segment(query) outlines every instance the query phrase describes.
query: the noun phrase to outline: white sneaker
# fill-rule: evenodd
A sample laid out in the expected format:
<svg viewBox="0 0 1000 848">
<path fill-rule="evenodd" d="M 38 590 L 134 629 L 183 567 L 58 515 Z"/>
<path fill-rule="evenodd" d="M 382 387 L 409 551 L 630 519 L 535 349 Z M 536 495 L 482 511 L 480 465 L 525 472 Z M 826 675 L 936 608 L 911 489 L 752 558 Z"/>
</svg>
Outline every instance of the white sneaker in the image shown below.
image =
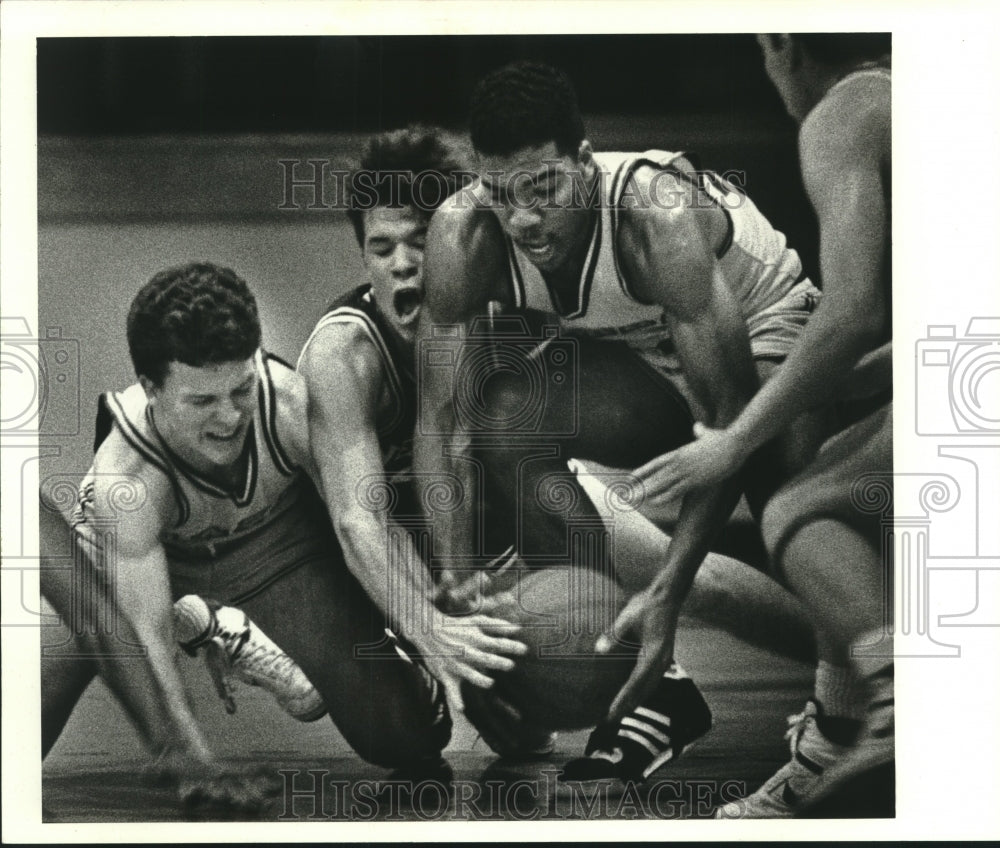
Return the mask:
<svg viewBox="0 0 1000 848">
<path fill-rule="evenodd" d="M 747 797 L 723 805 L 715 813 L 716 819 L 769 818 L 789 818 L 795 816 L 805 803 L 813 799 L 828 769 L 843 760 L 851 748 L 831 742 L 818 730 L 816 718 L 819 713 L 816 702 L 810 699 L 802 713 L 788 717 L 789 728 L 785 736 L 790 742 L 792 759 L 755 792 Z"/>
<path fill-rule="evenodd" d="M 217 690 L 229 713 L 236 712 L 229 679 L 233 675 L 249 685 L 262 687 L 272 694 L 283 710 L 301 722 L 310 722 L 320 718 L 328 712 L 323 699 L 298 665 L 239 609 L 218 604 L 195 595 L 186 595 L 174 604 L 175 630 L 178 640 L 187 652 L 194 655 L 198 648 L 205 647 L 207 663 Z"/>
<path fill-rule="evenodd" d="M 858 740 L 842 758 L 824 774 L 823 778 L 803 801 L 803 805 L 812 806 L 832 795 L 858 776 L 893 761 L 895 753 L 894 716 L 894 664 L 884 662 L 862 678 L 868 698 L 864 720 Z M 860 664 L 862 673 L 865 667 Z"/>
</svg>

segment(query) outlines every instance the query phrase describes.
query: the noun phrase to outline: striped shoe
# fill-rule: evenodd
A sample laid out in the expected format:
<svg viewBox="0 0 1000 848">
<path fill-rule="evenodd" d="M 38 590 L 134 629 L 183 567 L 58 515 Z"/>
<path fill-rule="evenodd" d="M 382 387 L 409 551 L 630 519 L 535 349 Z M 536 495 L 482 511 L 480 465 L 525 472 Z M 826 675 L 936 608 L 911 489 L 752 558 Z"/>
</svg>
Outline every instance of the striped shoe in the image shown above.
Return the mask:
<svg viewBox="0 0 1000 848">
<path fill-rule="evenodd" d="M 583 757 L 568 761 L 559 777 L 563 782 L 592 781 L 617 778 L 623 781 L 642 782 L 663 765 L 680 755 L 690 744 L 708 732 L 712 724 L 711 711 L 693 680 L 675 663 L 669 668 L 645 702 L 615 725 L 601 725 L 592 732 Z"/>
</svg>

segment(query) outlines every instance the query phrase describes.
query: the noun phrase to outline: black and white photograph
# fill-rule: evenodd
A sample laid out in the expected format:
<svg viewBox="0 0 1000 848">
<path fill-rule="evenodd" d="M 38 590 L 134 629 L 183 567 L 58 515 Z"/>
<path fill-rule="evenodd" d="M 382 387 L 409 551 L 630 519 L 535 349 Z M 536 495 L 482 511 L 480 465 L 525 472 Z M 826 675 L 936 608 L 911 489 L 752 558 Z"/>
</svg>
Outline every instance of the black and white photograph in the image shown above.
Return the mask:
<svg viewBox="0 0 1000 848">
<path fill-rule="evenodd" d="M 996 105 L 975 93 L 997 70 L 983 59 L 976 4 L 937 45 L 922 16 L 697 15 L 672 23 L 667 3 L 502 4 L 488 13 L 464 4 L 135 3 L 5 3 L 3 186 L 4 796 L 5 840 L 261 838 L 388 839 L 973 838 L 990 833 L 996 734 L 1000 537 L 991 515 L 1000 494 L 1000 310 L 988 255 L 993 219 L 969 213 L 970 191 L 988 199 L 999 179 L 982 171 L 1000 134 Z M 951 64 L 941 87 L 913 96 L 936 73 L 920 63 Z"/>
</svg>

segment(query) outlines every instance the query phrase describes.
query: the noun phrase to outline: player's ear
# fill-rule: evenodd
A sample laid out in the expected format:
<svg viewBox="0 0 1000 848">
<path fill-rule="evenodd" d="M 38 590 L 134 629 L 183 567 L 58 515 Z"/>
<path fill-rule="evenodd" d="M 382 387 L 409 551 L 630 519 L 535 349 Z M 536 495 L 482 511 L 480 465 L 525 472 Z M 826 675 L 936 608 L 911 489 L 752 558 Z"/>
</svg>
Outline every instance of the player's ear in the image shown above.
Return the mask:
<svg viewBox="0 0 1000 848">
<path fill-rule="evenodd" d="M 591 143 L 587 139 L 583 139 L 580 143 L 577 153 L 577 161 L 582 165 L 590 165 L 593 161 L 593 151 Z"/>
</svg>

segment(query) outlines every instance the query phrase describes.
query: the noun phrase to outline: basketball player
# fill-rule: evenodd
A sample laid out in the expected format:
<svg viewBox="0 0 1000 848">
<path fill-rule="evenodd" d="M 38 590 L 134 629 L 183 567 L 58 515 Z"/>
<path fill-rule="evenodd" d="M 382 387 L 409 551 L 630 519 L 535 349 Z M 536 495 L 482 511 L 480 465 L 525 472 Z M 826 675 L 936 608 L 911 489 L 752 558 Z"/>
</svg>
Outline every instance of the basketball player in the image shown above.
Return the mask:
<svg viewBox="0 0 1000 848">
<path fill-rule="evenodd" d="M 721 808 L 720 817 L 775 817 L 791 815 L 828 795 L 853 776 L 894 759 L 894 710 L 892 640 L 884 631 L 882 529 L 852 506 L 851 486 L 863 474 L 892 472 L 891 329 L 891 82 L 889 34 L 759 35 L 766 69 L 791 114 L 800 124 L 800 157 L 805 186 L 819 219 L 824 300 L 780 371 L 727 429 L 709 432 L 691 447 L 707 449 L 685 460 L 695 460 L 686 474 L 705 475 L 732 473 L 751 450 L 791 416 L 820 402 L 829 385 L 842 387 L 836 396 L 844 430 L 823 446 L 816 460 L 778 492 L 763 514 L 764 539 L 791 586 L 803 597 L 846 594 L 840 579 L 860 580 L 865 593 L 851 593 L 857 606 L 846 615 L 830 616 L 824 604 L 809 604 L 824 628 L 837 629 L 853 647 L 855 718 L 865 721 L 858 740 L 827 721 L 816 698 L 790 730 L 793 759 L 751 796 Z"/>
<path fill-rule="evenodd" d="M 484 486 L 491 505 L 526 502 L 549 475 L 558 475 L 568 456 L 633 469 L 688 442 L 693 421 L 729 424 L 786 355 L 818 300 L 818 291 L 802 276 L 801 261 L 743 193 L 713 174 L 696 171 L 683 154 L 654 151 L 644 154 L 595 154 L 585 136 L 573 86 L 560 71 L 535 63 L 516 63 L 482 80 L 472 99 L 471 130 L 481 181 L 443 206 L 428 233 L 426 293 L 417 335 L 458 363 L 474 341 L 468 331 L 482 315 L 538 311 L 572 341 L 575 358 L 569 379 L 547 381 L 540 415 L 528 436 L 559 449 L 487 464 Z M 681 604 L 714 536 L 731 513 L 740 489 L 732 482 L 685 497 L 650 606 L 665 620 L 649 623 L 662 640 L 637 666 L 636 683 L 616 705 L 616 718 L 630 711 L 641 694 L 653 693 L 625 727 L 613 722 L 591 736 L 588 760 L 572 762 L 567 779 L 612 776 L 642 779 L 708 729 L 707 722 L 688 720 L 701 706 L 680 693 L 672 666 L 673 634 Z M 448 470 L 473 492 L 470 464 L 452 458 L 469 456 L 472 434 L 456 424 L 455 396 L 476 396 L 459 368 L 429 367 L 421 372 L 431 424 L 414 446 L 419 470 Z M 757 510 L 776 485 L 782 468 L 813 452 L 820 432 L 803 421 L 784 433 L 787 451 L 754 470 Z M 518 532 L 531 541 L 521 553 L 543 556 L 564 545 L 565 531 L 541 509 L 521 513 Z M 526 399 L 516 379 L 500 373 L 489 382 L 486 420 L 512 421 Z M 474 547 L 475 506 L 468 501 L 448 516 L 446 559 L 468 557 Z M 645 475 L 648 509 L 663 507 L 656 473 Z M 439 325 L 464 327 L 465 335 L 444 336 Z M 531 357 L 546 364 L 548 340 Z"/>
<path fill-rule="evenodd" d="M 496 673 L 510 670 L 510 658 L 524 654 L 514 630 L 498 629 L 498 622 L 487 622 L 489 634 L 471 616 L 455 621 L 426 606 L 419 584 L 432 561 L 428 549 L 415 550 L 408 529 L 421 524 L 421 506 L 412 469 L 412 439 L 417 413 L 414 333 L 424 300 L 424 251 L 429 215 L 458 185 L 459 176 L 469 174 L 466 163 L 437 130 L 411 127 L 374 137 L 351 178 L 367 190 L 353 194 L 349 213 L 363 256 L 368 281 L 336 301 L 319 321 L 298 362 L 310 393 L 310 443 L 323 483 L 323 491 L 349 563 L 381 604 L 411 602 L 413 610 L 402 615 L 414 625 L 413 641 L 448 689 L 453 704 L 461 706 L 458 683 L 472 684 L 465 694 L 483 705 L 476 693 L 490 688 Z M 774 628 L 788 635 L 783 644 L 801 658 L 812 655 L 811 631 L 790 597 L 775 596 L 776 585 L 734 560 L 715 556 L 700 574 L 687 611 L 758 641 L 770 639 Z M 647 586 L 666 548 L 666 537 L 645 523 L 633 522 L 619 534 L 619 550 L 635 567 L 623 578 L 626 593 Z M 551 733 L 515 723 L 514 727 L 479 726 L 484 737 L 499 754 L 517 756 L 543 753 L 552 743 Z M 442 608 L 467 606 L 480 611 L 503 602 L 473 589 L 474 580 L 439 588 L 437 599 Z M 500 568 L 514 560 L 508 525 L 494 520 L 487 558 Z M 385 590 L 407 565 L 414 564 L 417 589 L 407 594 Z M 383 483 L 391 487 L 394 504 L 358 494 Z M 771 613 L 772 629 L 760 627 L 763 608 Z M 449 643 L 437 642 L 441 626 Z M 758 614 L 741 614 L 748 607 Z"/>
<path fill-rule="evenodd" d="M 428 222 L 434 209 L 457 188 L 459 175 L 467 173 L 450 143 L 437 130 L 415 127 L 373 137 L 350 181 L 348 214 L 362 251 L 367 281 L 337 300 L 325 313 L 304 346 L 298 365 L 309 393 L 309 439 L 323 494 L 349 568 L 392 621 L 403 638 L 416 647 L 446 691 L 454 709 L 462 709 L 460 683 L 489 689 L 495 672 L 509 671 L 527 646 L 515 640 L 517 625 L 482 614 L 455 618 L 435 608 L 435 590 L 425 557 L 406 528 L 421 518 L 420 492 L 412 473 L 412 437 L 416 419 L 416 382 L 413 360 L 413 336 L 423 297 L 423 256 Z"/>
<path fill-rule="evenodd" d="M 106 679 L 161 749 L 155 752 L 178 779 L 182 799 L 226 806 L 252 806 L 263 801 L 263 788 L 251 790 L 217 763 L 190 710 L 176 664 L 172 599 L 194 594 L 242 609 L 291 659 L 312 682 L 342 735 L 365 760 L 410 774 L 438 775 L 447 770 L 440 754 L 449 739 L 451 724 L 439 685 L 421 667 L 400 657 L 364 659 L 356 649 L 381 642 L 386 622 L 347 569 L 324 508 L 309 480 L 313 469 L 307 441 L 306 392 L 299 375 L 261 350 L 261 331 L 255 300 L 244 282 L 230 270 L 207 263 L 195 263 L 158 273 L 135 297 L 127 322 L 129 349 L 139 381 L 128 389 L 103 395 L 94 462 L 80 485 L 76 504 L 64 514 L 90 567 L 83 579 L 106 585 L 110 608 L 121 619 L 121 632 L 145 649 L 145 660 L 105 658 Z M 96 669 L 90 662 L 52 659 L 47 694 L 45 736 L 50 746 Z M 51 560 L 43 570 L 47 598 L 70 621 L 73 571 L 58 569 Z M 119 500 L 124 486 L 134 497 Z"/>
<path fill-rule="evenodd" d="M 775 496 L 763 514 L 763 532 L 769 551 L 790 586 L 806 601 L 817 621 L 843 644 L 879 644 L 879 655 L 862 660 L 868 700 L 851 670 L 820 662 L 816 694 L 802 713 L 789 719 L 793 759 L 753 795 L 722 808 L 720 817 L 789 817 L 827 791 L 844 776 L 893 758 L 891 648 L 880 628 L 883 617 L 879 528 L 851 506 L 850 487 L 862 473 L 891 472 L 891 298 L 889 260 L 891 146 L 888 35 L 836 35 L 759 36 L 766 67 L 790 114 L 801 123 L 800 144 L 804 182 L 820 221 L 824 298 L 783 365 L 731 424 L 722 430 L 696 426 L 698 440 L 638 470 L 639 477 L 655 468 L 660 492 L 669 498 L 723 480 L 736 473 L 751 455 L 797 416 L 830 400 L 832 385 L 842 424 L 855 423 L 824 446 L 817 459 Z M 644 612 L 638 606 L 624 612 L 619 628 Z M 862 719 L 866 719 L 865 735 L 856 743 Z"/>
</svg>

